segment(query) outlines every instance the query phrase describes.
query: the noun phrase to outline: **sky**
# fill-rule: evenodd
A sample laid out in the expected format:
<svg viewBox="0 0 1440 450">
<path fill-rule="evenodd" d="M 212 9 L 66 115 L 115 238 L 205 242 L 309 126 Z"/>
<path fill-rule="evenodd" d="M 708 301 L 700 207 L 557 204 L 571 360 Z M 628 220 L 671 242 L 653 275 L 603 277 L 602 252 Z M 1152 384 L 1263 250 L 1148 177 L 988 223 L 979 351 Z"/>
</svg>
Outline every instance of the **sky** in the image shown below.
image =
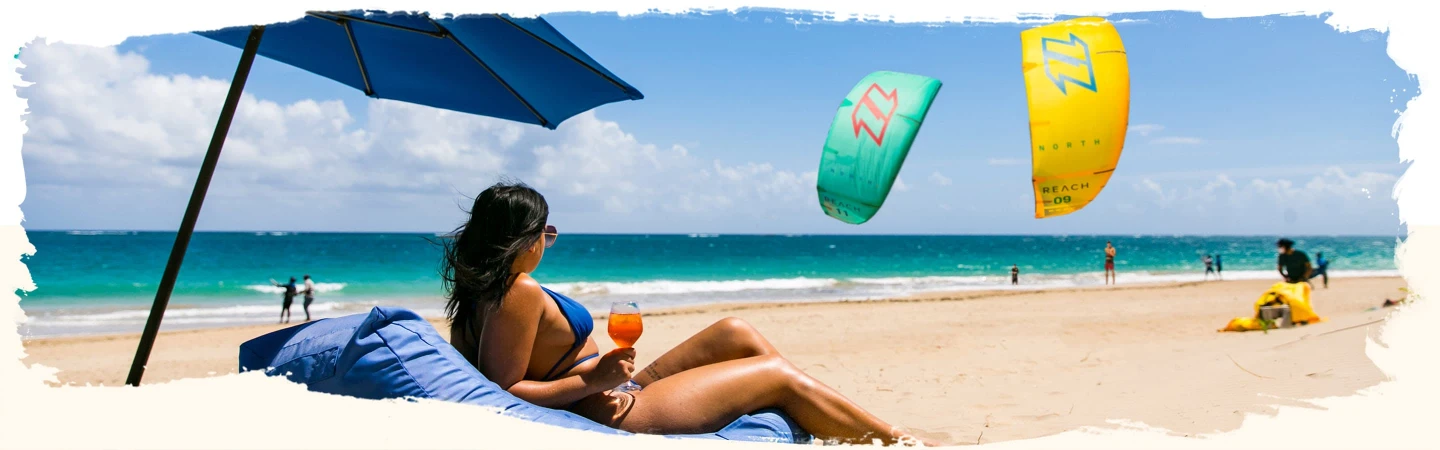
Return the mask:
<svg viewBox="0 0 1440 450">
<path fill-rule="evenodd" d="M 1034 219 L 1026 101 L 1020 59 L 1019 24 L 917 25 L 830 23 L 772 10 L 733 14 L 619 17 L 599 14 L 556 14 L 543 17 L 596 60 L 645 94 L 645 99 L 609 104 L 569 119 L 556 130 L 372 98 L 347 86 L 268 59 L 257 58 L 197 225 L 197 230 L 440 232 L 460 225 L 471 198 L 504 176 L 540 189 L 551 205 L 551 222 L 566 233 L 1342 235 L 1403 236 L 1392 192 L 1405 167 L 1391 132 L 1400 110 L 1419 85 L 1387 57 L 1383 32 L 1339 33 L 1316 16 L 1211 20 L 1189 12 L 1112 15 L 1124 42 L 1131 70 L 1131 110 L 1124 154 L 1111 182 L 1091 205 L 1068 216 Z M 35 41 L 23 50 L 19 95 L 30 102 L 22 154 L 26 171 L 25 228 L 32 230 L 171 230 L 177 229 L 241 50 L 192 34 L 134 37 L 110 49 Z M 883 209 L 865 225 L 847 225 L 824 215 L 816 199 L 815 176 L 825 135 L 840 101 L 859 79 L 879 69 L 927 75 L 944 82 Z"/>
</svg>

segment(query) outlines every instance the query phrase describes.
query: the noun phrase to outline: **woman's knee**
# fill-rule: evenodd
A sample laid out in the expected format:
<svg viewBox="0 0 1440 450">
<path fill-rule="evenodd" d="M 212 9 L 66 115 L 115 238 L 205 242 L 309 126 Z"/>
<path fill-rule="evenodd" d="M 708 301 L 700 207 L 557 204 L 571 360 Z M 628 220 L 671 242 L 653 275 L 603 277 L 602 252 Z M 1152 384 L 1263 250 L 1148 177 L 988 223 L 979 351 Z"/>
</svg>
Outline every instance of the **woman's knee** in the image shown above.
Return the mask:
<svg viewBox="0 0 1440 450">
<path fill-rule="evenodd" d="M 760 362 L 771 375 L 772 380 L 776 381 L 776 384 L 789 394 L 800 396 L 808 396 L 824 388 L 819 381 L 805 373 L 789 361 L 777 355 L 767 355 L 759 357 Z"/>
<path fill-rule="evenodd" d="M 758 334 L 758 332 L 747 322 L 742 319 L 735 317 L 727 317 L 716 322 L 711 326 L 728 335 L 743 335 Z"/>
<path fill-rule="evenodd" d="M 725 336 L 725 340 L 745 347 L 746 356 L 759 356 L 773 353 L 773 349 L 760 333 L 751 325 L 742 319 L 734 317 L 727 317 L 712 325 L 718 332 Z"/>
</svg>

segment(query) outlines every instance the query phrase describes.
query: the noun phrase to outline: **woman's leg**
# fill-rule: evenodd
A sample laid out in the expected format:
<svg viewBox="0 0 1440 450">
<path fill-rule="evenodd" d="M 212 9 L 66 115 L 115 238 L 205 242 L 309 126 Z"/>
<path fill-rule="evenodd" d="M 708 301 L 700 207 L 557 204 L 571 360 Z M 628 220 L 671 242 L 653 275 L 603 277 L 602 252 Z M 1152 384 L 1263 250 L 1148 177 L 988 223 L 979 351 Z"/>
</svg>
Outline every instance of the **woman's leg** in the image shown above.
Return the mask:
<svg viewBox="0 0 1440 450">
<path fill-rule="evenodd" d="M 741 319 L 730 317 L 716 322 L 665 353 L 645 368 L 637 372 L 633 379 L 639 385 L 646 386 L 671 375 L 699 367 L 720 362 L 765 355 L 778 355 L 778 351 L 753 327 Z"/>
<path fill-rule="evenodd" d="M 611 426 L 633 432 L 659 434 L 700 433 L 714 432 L 742 415 L 761 409 L 774 407 L 782 410 L 810 433 L 822 439 L 834 439 L 854 443 L 868 443 L 874 438 L 891 445 L 911 436 L 867 412 L 834 390 L 804 373 L 782 358 L 773 354 L 732 360 L 705 365 L 668 376 L 634 393 L 635 400 L 629 411 Z"/>
</svg>

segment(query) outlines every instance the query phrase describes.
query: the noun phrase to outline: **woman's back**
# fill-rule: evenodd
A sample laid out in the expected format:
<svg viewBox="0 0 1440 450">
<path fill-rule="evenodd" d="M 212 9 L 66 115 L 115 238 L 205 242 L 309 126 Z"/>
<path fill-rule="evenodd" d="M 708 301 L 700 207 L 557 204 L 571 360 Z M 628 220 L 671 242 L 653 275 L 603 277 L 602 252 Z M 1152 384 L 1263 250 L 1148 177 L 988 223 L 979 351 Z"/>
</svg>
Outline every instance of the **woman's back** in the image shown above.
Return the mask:
<svg viewBox="0 0 1440 450">
<path fill-rule="evenodd" d="M 490 371 L 480 363 L 494 358 L 478 358 L 487 352 L 498 352 L 512 357 L 518 353 L 528 354 L 523 379 L 545 381 L 561 376 L 580 363 L 593 357 L 599 349 L 590 338 L 594 325 L 588 310 L 577 302 L 561 295 L 550 292 L 527 274 L 519 274 L 502 302 L 502 310 L 508 309 L 512 311 L 538 310 L 540 316 L 531 326 L 492 319 L 478 335 L 492 339 L 487 344 L 484 339 L 473 339 L 475 329 L 470 334 L 456 329 L 451 330 L 452 344 L 475 366 L 488 376 Z M 533 340 L 528 352 L 518 352 L 513 343 L 518 340 L 517 334 L 533 333 Z M 506 317 L 503 311 L 497 311 L 497 318 Z"/>
</svg>

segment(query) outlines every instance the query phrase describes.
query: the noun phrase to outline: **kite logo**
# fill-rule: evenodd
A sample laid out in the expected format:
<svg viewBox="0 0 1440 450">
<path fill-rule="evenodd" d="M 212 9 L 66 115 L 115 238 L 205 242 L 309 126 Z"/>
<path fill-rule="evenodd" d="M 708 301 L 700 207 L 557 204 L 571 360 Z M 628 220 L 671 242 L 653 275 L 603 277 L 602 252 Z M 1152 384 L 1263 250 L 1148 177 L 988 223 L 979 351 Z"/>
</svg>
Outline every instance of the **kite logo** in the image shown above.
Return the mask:
<svg viewBox="0 0 1440 450">
<path fill-rule="evenodd" d="M 1064 94 L 1068 95 L 1066 81 L 1093 92 L 1097 92 L 1093 63 L 1087 43 L 1071 33 L 1068 42 L 1060 39 L 1041 38 L 1041 49 L 1047 76 L 1059 89 Z M 1059 73 L 1056 63 L 1061 63 L 1078 68 L 1083 67 L 1085 71 L 1082 76 L 1089 80 L 1083 80 L 1064 73 Z M 1078 53 L 1079 57 L 1073 56 L 1067 53 Z M 1057 50 L 1068 50 L 1064 54 Z M 1056 50 L 1052 50 L 1052 43 Z"/>
<path fill-rule="evenodd" d="M 887 95 L 877 83 L 873 83 L 862 95 L 854 108 L 851 117 L 854 128 L 855 137 L 859 139 L 862 128 L 870 136 L 877 146 L 881 145 L 888 126 L 898 106 L 898 89 L 892 89 Z"/>
</svg>

